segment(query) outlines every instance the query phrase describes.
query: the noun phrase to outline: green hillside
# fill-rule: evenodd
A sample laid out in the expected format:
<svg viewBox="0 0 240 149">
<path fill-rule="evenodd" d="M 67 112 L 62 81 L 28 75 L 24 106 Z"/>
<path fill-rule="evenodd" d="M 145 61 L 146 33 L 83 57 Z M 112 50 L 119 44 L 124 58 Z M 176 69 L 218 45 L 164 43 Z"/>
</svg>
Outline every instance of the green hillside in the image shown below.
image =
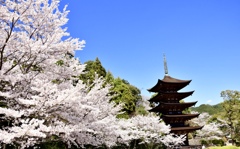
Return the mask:
<svg viewBox="0 0 240 149">
<path fill-rule="evenodd" d="M 215 105 L 203 104 L 198 107 L 191 107 L 191 111 L 196 111 L 200 113 L 206 112 L 210 114 L 211 115 L 218 113 L 223 112 L 223 110 L 222 103 L 220 103 Z"/>
</svg>

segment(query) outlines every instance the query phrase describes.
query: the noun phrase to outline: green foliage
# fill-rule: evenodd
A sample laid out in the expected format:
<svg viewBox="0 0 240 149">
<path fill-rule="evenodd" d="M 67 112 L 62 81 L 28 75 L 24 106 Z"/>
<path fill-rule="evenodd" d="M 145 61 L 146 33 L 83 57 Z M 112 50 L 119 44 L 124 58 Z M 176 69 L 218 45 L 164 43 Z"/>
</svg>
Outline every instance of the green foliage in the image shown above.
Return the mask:
<svg viewBox="0 0 240 149">
<path fill-rule="evenodd" d="M 0 129 L 3 129 L 5 127 L 14 125 L 13 124 L 13 122 L 11 118 L 6 118 L 4 114 L 0 114 Z M 2 96 L 0 96 L 0 107 L 3 108 L 7 108 L 8 107 L 6 99 Z"/>
<path fill-rule="evenodd" d="M 140 105 L 141 106 L 137 106 L 136 109 L 136 115 L 143 115 L 144 116 L 148 114 L 148 111 L 145 110 L 144 106 Z"/>
<path fill-rule="evenodd" d="M 19 147 L 15 145 L 11 144 L 5 144 L 1 143 L 0 146 L 1 149 L 3 148 L 4 149 L 4 148 L 7 149 L 18 149 Z"/>
<path fill-rule="evenodd" d="M 67 149 L 67 147 L 65 143 L 58 141 L 48 141 L 50 142 L 46 142 L 39 145 L 37 147 L 41 149 Z"/>
<path fill-rule="evenodd" d="M 115 84 L 114 83 L 114 77 L 110 71 L 109 70 L 106 74 L 105 78 L 106 82 L 107 83 L 111 85 Z"/>
<path fill-rule="evenodd" d="M 188 139 L 193 139 L 194 136 L 193 135 L 195 134 L 191 133 L 188 133 Z"/>
<path fill-rule="evenodd" d="M 229 132 L 229 136 L 230 135 L 233 142 L 233 145 L 240 144 L 240 116 L 239 118 L 240 110 L 240 93 L 239 91 L 227 90 L 221 92 L 221 98 L 222 96 L 224 100 L 223 105 L 224 112 L 223 113 L 222 118 L 225 119 L 229 128 L 230 129 L 226 132 Z"/>
<path fill-rule="evenodd" d="M 117 118 L 124 119 L 129 119 L 130 117 L 130 116 L 127 112 L 123 112 L 119 114 L 118 113 Z M 122 111 L 124 111 L 123 109 Z"/>
<path fill-rule="evenodd" d="M 61 66 L 63 66 L 64 65 L 64 61 L 62 60 L 58 60 L 56 63 L 56 65 Z"/>
<path fill-rule="evenodd" d="M 96 74 L 101 77 L 105 78 L 106 74 L 107 74 L 105 69 L 102 65 L 99 59 L 97 58 L 96 57 L 95 61 L 89 61 L 85 62 L 86 66 L 85 71 L 84 69 L 84 74 L 81 74 L 79 77 L 79 79 L 83 81 L 84 83 L 89 85 L 93 83 L 93 81 L 95 78 Z"/>
<path fill-rule="evenodd" d="M 31 68 L 32 71 L 36 71 L 41 72 L 44 70 L 42 68 L 36 65 L 32 65 Z"/>
<path fill-rule="evenodd" d="M 183 114 L 187 114 L 191 113 L 191 109 L 189 108 L 187 108 L 182 111 Z M 180 100 L 179 103 L 184 103 L 185 101 L 184 100 Z"/>
<path fill-rule="evenodd" d="M 119 144 L 116 146 L 112 147 L 112 149 L 164 149 L 168 148 L 164 145 L 165 144 L 152 142 L 144 143 L 143 143 L 141 139 L 137 139 L 139 140 L 132 140 L 129 145 L 130 146 L 128 146 L 124 144 Z"/>
<path fill-rule="evenodd" d="M 92 84 L 96 76 L 105 78 L 106 82 L 107 83 L 111 85 L 112 85 L 112 87 L 109 94 L 113 96 L 114 97 L 110 100 L 115 103 L 118 104 L 122 104 L 123 106 L 122 113 L 117 116 L 119 118 L 128 118 L 135 113 L 136 109 L 136 104 L 138 100 L 142 99 L 140 90 L 131 84 L 126 80 L 119 78 L 121 77 L 115 78 L 114 77 L 110 71 L 106 72 L 105 68 L 102 65 L 99 59 L 97 58 L 96 57 L 95 61 L 88 61 L 85 63 L 86 67 L 83 74 L 80 75 L 79 78 L 81 80 L 86 84 L 88 85 Z M 58 83 L 54 79 L 54 83 Z"/>
<path fill-rule="evenodd" d="M 203 145 L 208 146 L 208 142 L 206 140 L 202 139 L 203 140 L 200 140 L 201 145 Z"/>
<path fill-rule="evenodd" d="M 209 122 L 223 123 L 221 122 L 220 122 L 218 118 L 222 119 L 226 121 L 227 125 L 223 125 L 220 129 L 228 136 L 230 136 L 232 140 L 234 145 L 240 145 L 240 116 L 239 118 L 240 110 L 240 92 L 238 91 L 231 90 L 221 91 L 221 97 L 222 97 L 224 101 L 223 102 L 216 105 L 211 105 L 205 104 L 201 105 L 198 107 L 192 107 L 191 109 L 192 111 L 196 111 L 200 113 L 205 112 L 210 113 L 208 114 L 212 115 L 211 120 L 210 118 Z"/>
<path fill-rule="evenodd" d="M 31 149 L 39 149 L 37 148 L 42 149 L 75 149 L 80 148 L 74 145 L 72 143 L 70 148 L 68 145 L 68 143 L 61 141 L 61 138 L 57 135 L 53 135 L 45 139 L 42 143 L 38 144 L 33 147 L 28 148 Z"/>
<path fill-rule="evenodd" d="M 5 98 L 1 96 L 0 97 L 0 107 L 7 107 L 7 103 Z"/>
<path fill-rule="evenodd" d="M 224 141 L 221 139 L 215 139 L 211 141 L 213 145 L 219 146 L 223 146 L 224 145 Z"/>
<path fill-rule="evenodd" d="M 232 146 L 224 146 L 220 147 L 209 147 L 209 149 L 240 149 L 240 147 Z"/>
<path fill-rule="evenodd" d="M 53 81 L 52 79 L 52 83 L 56 84 L 60 84 L 62 81 L 58 79 L 54 79 Z"/>
<path fill-rule="evenodd" d="M 141 99 L 140 90 L 133 86 L 129 84 L 126 80 L 123 80 L 119 77 L 115 79 L 113 83 L 113 87 L 111 90 L 111 94 L 114 95 L 116 95 L 110 100 L 114 102 L 117 104 L 123 104 L 123 109 L 122 111 L 126 112 L 125 113 L 118 116 L 120 118 L 129 118 L 125 116 L 127 115 L 131 116 L 135 112 L 136 108 L 136 105 L 137 101 Z"/>
<path fill-rule="evenodd" d="M 220 103 L 215 105 L 203 104 L 198 107 L 193 107 L 189 108 L 192 110 L 190 111 L 195 111 L 201 113 L 206 112 L 210 114 L 211 115 L 213 115 L 217 113 L 223 112 L 223 108 L 222 103 Z"/>
</svg>

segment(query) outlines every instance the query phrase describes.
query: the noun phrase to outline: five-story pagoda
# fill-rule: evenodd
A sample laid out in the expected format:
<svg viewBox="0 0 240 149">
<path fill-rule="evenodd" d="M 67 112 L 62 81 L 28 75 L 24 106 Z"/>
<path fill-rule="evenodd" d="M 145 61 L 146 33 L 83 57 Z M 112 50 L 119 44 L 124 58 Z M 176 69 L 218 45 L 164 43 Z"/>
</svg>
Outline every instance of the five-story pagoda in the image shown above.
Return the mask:
<svg viewBox="0 0 240 149">
<path fill-rule="evenodd" d="M 159 113 L 161 117 L 164 121 L 165 123 L 170 125 L 171 127 L 171 133 L 173 133 L 177 135 L 182 135 L 182 134 L 186 135 L 186 140 L 184 144 L 185 146 L 189 146 L 188 137 L 188 133 L 202 128 L 202 126 L 189 126 L 186 122 L 191 119 L 196 117 L 200 114 L 184 114 L 183 111 L 188 108 L 196 104 L 198 102 L 181 102 L 179 101 L 193 94 L 194 91 L 186 92 L 177 92 L 186 86 L 192 81 L 190 80 L 182 80 L 174 78 L 168 75 L 167 63 L 164 55 L 164 63 L 165 75 L 163 79 L 161 80 L 159 79 L 156 85 L 150 89 L 148 89 L 148 91 L 157 93 L 157 95 L 153 97 L 149 100 L 151 103 L 155 103 L 157 106 L 150 110 L 148 111 Z"/>
</svg>

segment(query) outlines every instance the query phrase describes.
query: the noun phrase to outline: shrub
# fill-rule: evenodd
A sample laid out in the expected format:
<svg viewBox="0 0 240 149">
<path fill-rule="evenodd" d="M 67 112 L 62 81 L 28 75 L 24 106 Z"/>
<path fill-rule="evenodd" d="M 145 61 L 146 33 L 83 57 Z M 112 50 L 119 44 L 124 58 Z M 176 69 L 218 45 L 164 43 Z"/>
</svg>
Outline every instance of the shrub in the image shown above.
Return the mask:
<svg viewBox="0 0 240 149">
<path fill-rule="evenodd" d="M 213 145 L 219 146 L 223 146 L 224 145 L 224 141 L 222 139 L 216 140 L 218 139 L 215 139 L 211 141 Z"/>
<path fill-rule="evenodd" d="M 203 140 L 200 140 L 201 145 L 203 145 L 208 146 L 209 144 L 206 140 L 202 139 Z"/>
</svg>

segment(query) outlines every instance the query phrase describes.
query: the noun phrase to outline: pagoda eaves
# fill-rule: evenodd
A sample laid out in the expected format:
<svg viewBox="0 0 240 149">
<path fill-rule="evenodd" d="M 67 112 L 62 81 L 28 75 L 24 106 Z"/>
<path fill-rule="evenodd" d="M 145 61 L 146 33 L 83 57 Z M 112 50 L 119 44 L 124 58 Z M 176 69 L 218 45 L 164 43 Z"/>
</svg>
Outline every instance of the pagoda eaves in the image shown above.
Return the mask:
<svg viewBox="0 0 240 149">
<path fill-rule="evenodd" d="M 187 127 L 172 127 L 171 129 L 171 133 L 178 134 L 182 134 L 191 132 L 202 129 L 204 127 L 202 126 L 191 126 Z"/>
<path fill-rule="evenodd" d="M 150 89 L 147 90 L 150 92 L 154 92 L 165 91 L 169 91 L 169 90 L 173 91 L 177 91 L 183 88 L 188 85 L 191 81 L 192 80 L 182 80 L 171 77 L 167 75 L 166 74 L 162 80 L 158 79 L 158 81 L 156 85 Z"/>
<path fill-rule="evenodd" d="M 175 115 L 163 115 L 165 114 L 161 115 L 161 117 L 165 122 L 165 123 L 169 124 L 174 123 L 185 122 L 183 121 L 189 120 L 191 119 L 199 116 L 199 114 L 189 114 Z"/>
<path fill-rule="evenodd" d="M 174 111 L 178 112 L 183 110 L 196 104 L 198 102 L 196 101 L 197 102 L 193 102 L 177 103 L 168 103 L 160 102 L 160 104 L 154 108 L 148 111 L 153 112 L 158 112 L 163 113 L 176 112 Z M 180 112 L 179 114 L 181 114 Z"/>
<path fill-rule="evenodd" d="M 153 102 L 159 102 L 163 101 L 168 102 L 176 102 L 185 98 L 193 94 L 194 91 L 189 91 L 191 92 L 172 92 L 174 93 L 168 92 L 160 92 L 155 96 L 153 97 L 148 101 Z"/>
</svg>

